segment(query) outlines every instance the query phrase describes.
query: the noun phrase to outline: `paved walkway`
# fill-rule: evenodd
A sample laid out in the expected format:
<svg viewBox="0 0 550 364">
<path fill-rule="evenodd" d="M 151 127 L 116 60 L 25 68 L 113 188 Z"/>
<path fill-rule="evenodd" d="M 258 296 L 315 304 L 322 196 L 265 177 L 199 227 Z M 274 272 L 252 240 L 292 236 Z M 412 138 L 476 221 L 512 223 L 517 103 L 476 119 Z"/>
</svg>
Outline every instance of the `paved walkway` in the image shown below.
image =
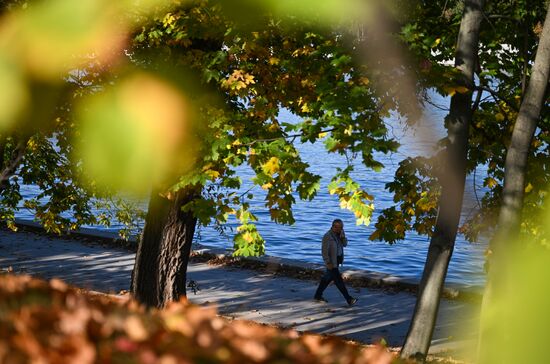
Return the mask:
<svg viewBox="0 0 550 364">
<path fill-rule="evenodd" d="M 222 315 L 294 328 L 298 330 L 337 335 L 367 343 L 373 343 L 384 337 L 389 346 L 401 346 L 406 333 L 415 304 L 415 296 L 407 292 L 389 292 L 384 290 L 365 288 L 357 289 L 349 287 L 353 295 L 359 298 L 358 304 L 351 308 L 346 307 L 344 299 L 333 285 L 328 287 L 325 294 L 329 304 L 314 302 L 312 298 L 317 283 L 310 280 L 302 280 L 277 276 L 252 270 L 215 266 L 204 263 L 189 263 L 188 277 L 197 283 L 199 289 L 196 294 L 188 292 L 190 301 L 199 304 L 215 304 Z M 14 272 L 27 273 L 47 279 L 57 277 L 77 286 L 105 292 L 117 293 L 128 288 L 135 255 L 127 250 L 97 245 L 84 244 L 78 239 L 57 238 L 32 232 L 23 231 L 16 233 L 0 230 L 0 271 L 12 267 Z M 430 352 L 434 353 L 463 347 L 474 340 L 479 305 L 443 298 Z"/>
</svg>

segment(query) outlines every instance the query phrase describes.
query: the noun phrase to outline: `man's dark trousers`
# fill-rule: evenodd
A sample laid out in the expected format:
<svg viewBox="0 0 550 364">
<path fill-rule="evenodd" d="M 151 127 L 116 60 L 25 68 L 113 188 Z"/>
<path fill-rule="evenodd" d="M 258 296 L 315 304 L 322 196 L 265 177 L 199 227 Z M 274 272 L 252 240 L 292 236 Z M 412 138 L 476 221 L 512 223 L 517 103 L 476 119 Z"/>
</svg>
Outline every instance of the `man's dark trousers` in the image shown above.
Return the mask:
<svg viewBox="0 0 550 364">
<path fill-rule="evenodd" d="M 352 298 L 349 294 L 344 283 L 341 275 L 338 268 L 334 268 L 332 269 L 327 269 L 321 280 L 314 297 L 317 298 L 321 298 L 324 291 L 330 283 L 330 282 L 334 281 L 337 287 L 345 298 L 348 303 Z"/>
</svg>

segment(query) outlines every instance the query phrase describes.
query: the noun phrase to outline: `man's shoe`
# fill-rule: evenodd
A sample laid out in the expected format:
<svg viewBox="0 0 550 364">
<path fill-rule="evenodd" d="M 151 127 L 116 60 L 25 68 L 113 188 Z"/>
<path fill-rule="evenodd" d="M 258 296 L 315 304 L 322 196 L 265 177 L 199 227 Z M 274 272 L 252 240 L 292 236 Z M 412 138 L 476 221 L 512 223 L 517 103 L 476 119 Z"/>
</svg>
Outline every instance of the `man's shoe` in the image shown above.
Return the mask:
<svg viewBox="0 0 550 364">
<path fill-rule="evenodd" d="M 314 297 L 314 301 L 315 300 L 319 302 L 328 303 L 328 302 L 325 298 L 321 296 L 322 297 Z"/>
<path fill-rule="evenodd" d="M 348 302 L 348 306 L 350 307 L 354 306 L 357 302 L 357 298 L 352 297 Z"/>
</svg>

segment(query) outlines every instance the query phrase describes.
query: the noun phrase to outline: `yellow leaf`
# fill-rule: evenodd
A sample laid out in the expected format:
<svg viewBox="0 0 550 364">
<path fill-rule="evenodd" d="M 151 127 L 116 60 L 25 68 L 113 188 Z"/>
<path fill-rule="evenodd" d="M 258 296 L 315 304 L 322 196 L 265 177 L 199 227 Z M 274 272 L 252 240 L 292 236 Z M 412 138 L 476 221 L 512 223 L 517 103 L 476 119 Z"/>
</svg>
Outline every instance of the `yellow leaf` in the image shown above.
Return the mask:
<svg viewBox="0 0 550 364">
<path fill-rule="evenodd" d="M 245 84 L 255 84 L 254 76 L 249 74 L 245 74 L 244 79 Z"/>
<path fill-rule="evenodd" d="M 496 180 L 490 177 L 486 179 L 485 183 L 487 187 L 491 188 L 495 187 L 498 183 Z"/>
<path fill-rule="evenodd" d="M 326 132 L 322 132 L 318 134 L 319 139 L 320 138 L 323 138 L 329 134 Z"/>
<path fill-rule="evenodd" d="M 525 193 L 528 193 L 534 188 L 532 184 L 531 183 L 527 183 L 529 184 L 525 187 Z"/>
<path fill-rule="evenodd" d="M 266 190 L 272 187 L 272 183 L 267 183 L 261 186 L 261 188 Z"/>
<path fill-rule="evenodd" d="M 316 84 L 312 81 L 308 79 L 304 79 L 300 82 L 303 88 L 304 87 L 314 87 L 315 85 Z"/>
<path fill-rule="evenodd" d="M 443 88 L 446 93 L 450 96 L 453 96 L 456 92 L 456 90 L 452 87 L 448 86 L 444 86 Z"/>
<path fill-rule="evenodd" d="M 301 111 L 305 113 L 311 112 L 312 111 L 309 107 L 307 103 L 304 103 L 301 108 Z"/>
<path fill-rule="evenodd" d="M 271 57 L 270 59 L 269 57 L 269 64 L 272 65 L 278 65 L 280 61 L 281 60 L 275 57 Z"/>
<path fill-rule="evenodd" d="M 237 90 L 239 90 L 243 88 L 246 88 L 246 83 L 242 81 L 238 81 L 234 84 L 234 88 Z"/>
<path fill-rule="evenodd" d="M 204 173 L 207 175 L 212 179 L 215 179 L 219 177 L 220 176 L 220 172 L 213 170 L 208 170 Z"/>
<path fill-rule="evenodd" d="M 444 86 L 443 88 L 446 93 L 450 96 L 452 96 L 456 93 L 465 93 L 469 91 L 469 89 L 463 86 L 455 86 L 457 87 L 449 86 Z"/>
<path fill-rule="evenodd" d="M 361 77 L 359 80 L 359 81 L 361 84 L 366 86 L 367 85 L 371 82 L 370 81 L 369 79 L 365 77 Z"/>
<path fill-rule="evenodd" d="M 262 165 L 262 169 L 266 174 L 271 175 L 279 171 L 280 166 L 279 163 L 279 159 L 276 157 L 271 157 L 266 163 Z"/>
<path fill-rule="evenodd" d="M 495 115 L 495 119 L 500 122 L 501 120 L 502 122 L 505 118 L 505 117 L 502 113 L 498 113 L 496 114 Z"/>
<path fill-rule="evenodd" d="M 242 235 L 242 236 L 245 241 L 249 243 L 253 242 L 254 239 L 252 235 L 248 232 L 247 232 Z"/>
</svg>

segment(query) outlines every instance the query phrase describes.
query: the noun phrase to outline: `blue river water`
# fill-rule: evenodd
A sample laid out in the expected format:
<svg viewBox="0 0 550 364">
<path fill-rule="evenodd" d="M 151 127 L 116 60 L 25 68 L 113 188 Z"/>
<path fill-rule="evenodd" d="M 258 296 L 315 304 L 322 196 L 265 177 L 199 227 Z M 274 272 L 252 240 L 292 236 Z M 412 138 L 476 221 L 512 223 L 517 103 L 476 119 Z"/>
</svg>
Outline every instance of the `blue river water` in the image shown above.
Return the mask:
<svg viewBox="0 0 550 364">
<path fill-rule="evenodd" d="M 372 241 L 367 239 L 374 229 L 374 225 L 381 210 L 394 205 L 392 194 L 385 190 L 385 184 L 391 181 L 399 162 L 407 156 L 430 153 L 437 140 L 445 134 L 442 125 L 445 111 L 434 107 L 428 107 L 422 121 L 414 127 L 408 127 L 396 117 L 389 118 L 387 122 L 395 136 L 399 138 L 402 145 L 398 152 L 391 155 L 379 155 L 374 156 L 386 166 L 380 173 L 364 168 L 359 160 L 355 161 L 356 169 L 353 176 L 370 194 L 375 196 L 375 209 L 371 226 L 356 226 L 354 215 L 349 211 L 340 209 L 338 199 L 328 193 L 327 186 L 336 169 L 340 167 L 345 167 L 346 161 L 345 157 L 326 153 L 322 143 L 297 144 L 303 159 L 311 165 L 311 171 L 322 176 L 321 189 L 313 201 L 300 201 L 298 198 L 293 210 L 296 223 L 291 226 L 279 225 L 270 221 L 268 212 L 265 208 L 261 188 L 257 187 L 253 192 L 259 196 L 251 204 L 252 210 L 258 217 L 257 227 L 266 242 L 266 254 L 269 255 L 317 263 L 321 263 L 320 249 L 322 236 L 328 230 L 333 219 L 340 218 L 344 221 L 346 234 L 349 240 L 344 268 L 355 268 L 387 273 L 414 280 L 420 280 L 429 242 L 427 237 L 411 233 L 407 234 L 406 240 L 390 245 L 384 242 Z M 446 282 L 468 286 L 481 287 L 485 280 L 483 270 L 485 243 L 467 243 L 462 236 L 458 235 Z M 222 236 L 212 227 L 203 227 L 197 232 L 200 244 L 224 248 L 232 248 L 232 231 L 228 231 L 226 236 Z M 476 206 L 473 182 L 471 178 L 467 179 L 463 213 L 463 217 L 471 213 Z M 240 168 L 239 173 L 243 181 L 242 191 L 246 191 L 252 185 L 250 181 L 252 174 L 247 168 Z M 36 195 L 36 186 L 24 186 L 21 191 L 24 197 Z M 297 120 L 295 116 L 282 110 L 279 120 L 290 122 Z M 29 220 L 33 218 L 26 210 L 21 210 L 17 217 Z M 94 227 L 98 229 L 118 230 L 116 222 L 110 228 Z M 448 105 L 447 100 L 441 98 L 437 101 L 443 106 Z M 238 223 L 234 220 L 228 224 L 233 229 Z"/>
</svg>

